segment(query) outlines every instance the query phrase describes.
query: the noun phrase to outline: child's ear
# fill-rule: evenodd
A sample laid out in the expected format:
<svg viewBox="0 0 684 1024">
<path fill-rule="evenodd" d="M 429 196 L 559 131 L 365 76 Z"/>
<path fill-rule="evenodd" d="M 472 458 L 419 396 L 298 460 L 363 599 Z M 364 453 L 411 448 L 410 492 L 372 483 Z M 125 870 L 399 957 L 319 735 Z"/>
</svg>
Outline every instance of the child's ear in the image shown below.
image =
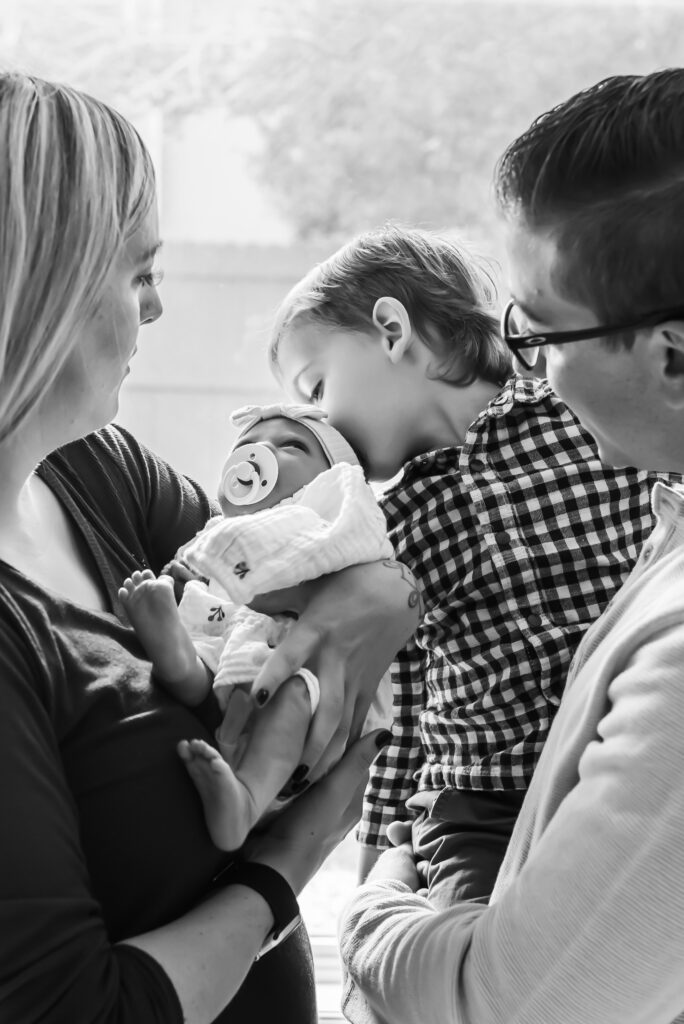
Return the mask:
<svg viewBox="0 0 684 1024">
<path fill-rule="evenodd" d="M 381 297 L 375 303 L 372 316 L 374 324 L 381 334 L 381 342 L 385 352 L 393 363 L 399 362 L 405 354 L 411 344 L 412 334 L 412 328 L 409 314 L 401 301 L 393 297 Z"/>
<path fill-rule="evenodd" d="M 656 356 L 661 388 L 665 403 L 673 409 L 684 409 L 684 321 L 669 321 L 658 328 L 653 334 L 651 343 L 656 350 Z"/>
</svg>

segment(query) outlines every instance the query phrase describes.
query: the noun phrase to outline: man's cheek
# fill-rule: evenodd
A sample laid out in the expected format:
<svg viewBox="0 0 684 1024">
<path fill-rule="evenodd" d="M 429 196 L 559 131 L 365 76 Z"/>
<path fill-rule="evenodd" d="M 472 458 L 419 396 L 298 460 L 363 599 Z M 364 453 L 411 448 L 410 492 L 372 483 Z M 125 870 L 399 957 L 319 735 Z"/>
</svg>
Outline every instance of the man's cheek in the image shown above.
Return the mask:
<svg viewBox="0 0 684 1024">
<path fill-rule="evenodd" d="M 556 361 L 552 352 L 547 347 L 546 351 L 545 370 L 547 378 L 552 387 L 556 393 L 563 397 L 560 393 L 560 389 L 563 385 L 562 376 L 559 371 Z"/>
</svg>

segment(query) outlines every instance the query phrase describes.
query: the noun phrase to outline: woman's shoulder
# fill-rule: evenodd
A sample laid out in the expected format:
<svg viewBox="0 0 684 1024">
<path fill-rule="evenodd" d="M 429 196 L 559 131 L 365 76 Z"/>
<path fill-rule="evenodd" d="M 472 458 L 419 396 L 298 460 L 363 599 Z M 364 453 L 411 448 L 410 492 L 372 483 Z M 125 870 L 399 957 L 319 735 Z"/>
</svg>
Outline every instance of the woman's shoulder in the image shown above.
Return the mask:
<svg viewBox="0 0 684 1024">
<path fill-rule="evenodd" d="M 159 502 L 165 502 L 180 492 L 189 492 L 201 502 L 203 519 L 208 518 L 209 504 L 200 488 L 186 478 L 135 438 L 127 429 L 117 424 L 112 424 L 55 450 L 45 459 L 41 467 L 47 474 L 54 474 L 64 489 L 75 495 L 85 495 L 112 515 L 117 507 L 127 509 L 128 516 L 142 514 Z"/>
<path fill-rule="evenodd" d="M 157 572 L 172 558 L 179 547 L 193 536 L 217 509 L 213 506 L 200 486 L 151 451 L 122 426 L 113 424 L 59 449 L 45 459 L 39 470 L 46 478 L 48 483 L 71 508 L 76 518 L 81 518 L 100 538 L 108 561 L 115 552 L 117 573 L 131 574 L 127 553 L 135 552 L 135 562 L 141 561 Z"/>
<path fill-rule="evenodd" d="M 75 475 L 91 483 L 99 478 L 129 487 L 141 480 L 149 480 L 153 468 L 163 462 L 137 440 L 127 429 L 115 424 L 111 424 L 82 438 L 69 443 L 53 452 L 44 460 L 44 464 L 67 476 Z"/>
</svg>

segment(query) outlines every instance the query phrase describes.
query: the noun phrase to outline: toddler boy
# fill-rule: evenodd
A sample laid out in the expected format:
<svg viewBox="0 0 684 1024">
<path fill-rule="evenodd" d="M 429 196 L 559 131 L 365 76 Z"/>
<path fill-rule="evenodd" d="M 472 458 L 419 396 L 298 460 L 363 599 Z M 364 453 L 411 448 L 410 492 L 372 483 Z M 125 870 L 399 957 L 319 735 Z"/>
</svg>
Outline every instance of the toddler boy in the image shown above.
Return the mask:
<svg viewBox="0 0 684 1024">
<path fill-rule="evenodd" d="M 593 440 L 545 381 L 515 375 L 492 309 L 494 289 L 486 274 L 453 242 L 424 231 L 389 226 L 359 236 L 316 267 L 288 294 L 277 315 L 271 348 L 274 371 L 290 397 L 319 404 L 356 451 L 371 481 L 394 479 L 381 500 L 397 557 L 408 564 L 422 585 L 426 611 L 417 633 L 393 665 L 394 714 L 393 739 L 372 767 L 360 830 L 362 879 L 385 844 L 387 824 L 412 810 L 414 853 L 434 904 L 445 907 L 457 900 L 487 900 L 559 701 L 571 659 L 587 627 L 599 616 L 626 577 L 652 524 L 648 473 L 602 466 Z"/>
</svg>

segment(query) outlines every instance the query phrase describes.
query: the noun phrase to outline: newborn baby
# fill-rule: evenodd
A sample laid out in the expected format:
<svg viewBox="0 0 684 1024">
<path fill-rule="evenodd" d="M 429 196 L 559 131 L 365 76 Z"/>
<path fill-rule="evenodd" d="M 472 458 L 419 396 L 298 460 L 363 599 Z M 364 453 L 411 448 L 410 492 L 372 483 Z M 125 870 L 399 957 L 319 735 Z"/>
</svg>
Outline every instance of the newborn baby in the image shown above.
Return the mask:
<svg viewBox="0 0 684 1024">
<path fill-rule="evenodd" d="M 356 563 L 392 556 L 383 515 L 352 449 L 317 407 L 275 405 L 241 409 L 231 418 L 242 430 L 222 470 L 218 498 L 223 514 L 211 519 L 195 538 L 178 551 L 177 558 L 201 578 L 189 580 L 177 607 L 172 576 L 143 572 L 126 579 L 119 593 L 131 622 L 151 660 L 156 680 L 179 700 L 191 706 L 202 703 L 212 687 L 225 713 L 228 693 L 236 686 L 250 687 L 260 667 L 296 619 L 297 585 Z M 180 741 L 179 752 L 199 792 L 212 840 L 222 850 L 238 849 L 258 820 L 284 803 L 274 803 L 300 761 L 311 717 L 319 701 L 318 679 L 304 667 L 281 688 L 265 708 L 252 715 L 242 736 L 234 737 L 226 714 L 216 735 L 219 750 L 199 739 Z M 366 722 L 366 730 L 391 722 L 390 680 L 384 677 Z M 277 614 L 259 612 L 259 595 L 277 593 L 283 598 Z"/>
</svg>

